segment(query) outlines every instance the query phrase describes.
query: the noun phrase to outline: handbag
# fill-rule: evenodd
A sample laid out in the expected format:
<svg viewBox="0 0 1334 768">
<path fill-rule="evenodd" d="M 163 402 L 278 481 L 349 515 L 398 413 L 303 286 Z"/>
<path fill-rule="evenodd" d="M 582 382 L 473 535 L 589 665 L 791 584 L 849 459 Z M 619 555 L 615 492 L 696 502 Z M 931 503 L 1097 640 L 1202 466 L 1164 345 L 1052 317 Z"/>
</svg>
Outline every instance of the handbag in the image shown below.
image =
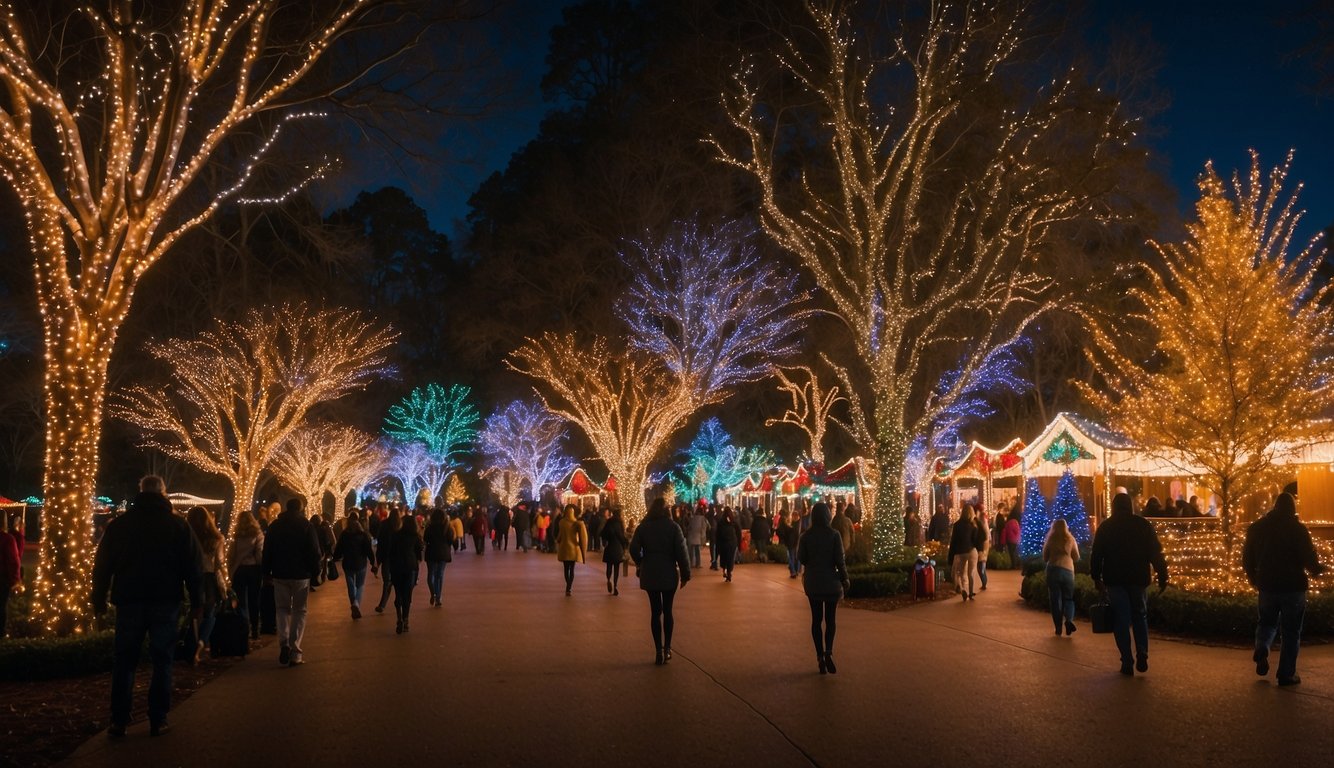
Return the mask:
<svg viewBox="0 0 1334 768">
<path fill-rule="evenodd" d="M 1097 634 L 1104 634 L 1112 632 L 1112 613 L 1110 605 L 1104 601 L 1099 601 L 1089 606 L 1089 613 L 1092 624 L 1092 631 Z"/>
<path fill-rule="evenodd" d="M 339 579 L 339 573 L 336 561 L 330 560 L 327 564 L 327 581 L 334 581 Z"/>
</svg>

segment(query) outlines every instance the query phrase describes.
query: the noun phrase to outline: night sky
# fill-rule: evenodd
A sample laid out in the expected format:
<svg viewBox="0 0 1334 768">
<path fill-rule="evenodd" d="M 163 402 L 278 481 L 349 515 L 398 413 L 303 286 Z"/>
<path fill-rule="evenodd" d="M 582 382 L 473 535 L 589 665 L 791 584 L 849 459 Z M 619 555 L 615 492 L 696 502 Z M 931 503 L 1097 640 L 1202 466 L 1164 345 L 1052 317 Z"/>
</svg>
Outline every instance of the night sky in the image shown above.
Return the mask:
<svg viewBox="0 0 1334 768">
<path fill-rule="evenodd" d="M 1317 76 L 1298 54 L 1315 39 L 1315 17 L 1334 17 L 1334 4 L 1327 0 L 1258 3 L 1229 1 L 1093 0 L 1089 37 L 1145 32 L 1161 56 L 1154 81 L 1168 106 L 1148 123 L 1147 138 L 1160 157 L 1183 210 L 1188 210 L 1195 198 L 1194 181 L 1209 158 L 1223 172 L 1248 166 L 1247 150 L 1257 149 L 1266 168 L 1281 162 L 1289 148 L 1297 150 L 1290 178 L 1306 182 L 1300 201 L 1308 213 L 1302 228 L 1303 239 L 1334 223 L 1334 97 L 1334 92 L 1317 93 Z M 402 175 L 391 170 L 347 188 L 349 195 L 361 188 L 394 184 L 405 187 L 429 212 L 434 228 L 450 235 L 467 212 L 467 199 L 486 176 L 504 168 L 511 154 L 534 136 L 547 106 L 539 93 L 549 29 L 560 21 L 560 8 L 572 3 L 558 0 L 515 0 L 487 33 L 510 74 L 506 103 L 480 120 L 451 130 L 442 140 L 448 144 L 448 160 L 438 173 Z"/>
</svg>

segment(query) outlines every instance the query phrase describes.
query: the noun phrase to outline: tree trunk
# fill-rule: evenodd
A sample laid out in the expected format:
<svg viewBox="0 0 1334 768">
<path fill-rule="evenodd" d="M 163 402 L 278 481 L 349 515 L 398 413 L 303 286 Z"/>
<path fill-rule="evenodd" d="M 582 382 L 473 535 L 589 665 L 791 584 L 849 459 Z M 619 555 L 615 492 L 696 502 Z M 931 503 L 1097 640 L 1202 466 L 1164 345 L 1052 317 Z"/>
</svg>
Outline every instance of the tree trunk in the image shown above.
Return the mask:
<svg viewBox="0 0 1334 768">
<path fill-rule="evenodd" d="M 60 309 L 48 306 L 44 334 L 47 363 L 45 373 L 46 442 L 43 523 L 40 561 L 32 601 L 33 615 L 40 619 L 44 631 L 62 636 L 86 631 L 91 625 L 90 594 L 93 547 L 91 522 L 99 462 L 99 445 L 108 362 L 115 337 L 115 327 L 86 319 L 75 309 Z"/>
<path fill-rule="evenodd" d="M 229 535 L 230 528 L 235 518 L 245 511 L 254 511 L 255 503 L 255 491 L 258 484 L 259 471 L 246 469 L 234 480 L 234 493 L 231 508 L 224 513 L 224 518 L 220 523 L 220 529 L 225 536 Z"/>
<path fill-rule="evenodd" d="M 907 454 L 908 438 L 903 422 L 904 403 L 898 393 L 891 392 L 877 398 L 875 413 L 876 421 L 876 457 L 879 473 L 879 480 L 876 488 L 873 527 L 873 559 L 877 562 L 884 562 L 897 555 L 904 542 L 904 497 L 905 491 L 903 478 Z"/>
<path fill-rule="evenodd" d="M 1234 538 L 1232 529 L 1233 515 L 1231 495 L 1231 479 L 1223 476 L 1220 480 L 1220 487 L 1219 491 L 1221 508 L 1220 513 L 1220 518 L 1224 539 L 1225 551 L 1230 559 L 1233 551 L 1234 543 Z"/>
</svg>

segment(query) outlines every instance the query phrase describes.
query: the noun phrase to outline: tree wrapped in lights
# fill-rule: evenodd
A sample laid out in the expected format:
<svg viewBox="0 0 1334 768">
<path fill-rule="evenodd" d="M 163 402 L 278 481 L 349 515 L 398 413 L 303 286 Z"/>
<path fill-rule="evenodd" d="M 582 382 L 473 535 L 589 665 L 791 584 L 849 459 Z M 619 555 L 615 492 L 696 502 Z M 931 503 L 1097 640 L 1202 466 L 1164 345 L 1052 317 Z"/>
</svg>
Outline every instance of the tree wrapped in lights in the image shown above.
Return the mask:
<svg viewBox="0 0 1334 768">
<path fill-rule="evenodd" d="M 794 277 L 759 259 L 743 225 L 732 223 L 712 228 L 684 223 L 663 239 L 632 242 L 622 257 L 634 277 L 616 309 L 630 330 L 623 348 L 601 337 L 584 343 L 571 334 L 548 334 L 530 339 L 506 360 L 511 368 L 530 377 L 548 410 L 574 424 L 585 433 L 612 475 L 623 485 L 621 499 L 628 521 L 638 522 L 646 511 L 643 494 L 650 466 L 672 435 L 702 406 L 723 401 L 739 384 L 756 381 L 769 374 L 774 364 L 795 351 L 805 295 L 798 290 Z"/>
<path fill-rule="evenodd" d="M 715 416 L 704 422 L 689 446 L 684 452 L 685 460 L 672 479 L 678 495 L 690 502 L 712 498 L 712 489 L 719 486 L 728 487 L 736 484 L 755 473 L 770 469 L 778 462 L 773 452 L 758 446 L 748 448 L 732 444 L 730 435 Z"/>
<path fill-rule="evenodd" d="M 1203 468 L 1209 487 L 1219 495 L 1225 543 L 1231 549 L 1237 500 L 1264 489 L 1273 478 L 1276 461 L 1320 436 L 1334 407 L 1334 311 L 1328 300 L 1329 284 L 1316 285 L 1312 259 L 1314 241 L 1295 259 L 1287 253 L 1301 213 L 1295 209 L 1296 195 L 1281 199 L 1289 163 L 1273 169 L 1266 182 L 1256 154 L 1246 177 L 1234 173 L 1230 189 L 1209 165 L 1200 179 L 1196 218 L 1182 244 L 1156 244 L 1166 265 L 1162 272 L 1150 270 L 1147 285 L 1133 289 L 1132 296 L 1142 309 L 1132 317 L 1155 334 L 1152 354 L 1128 356 L 1124 343 L 1125 322 L 1096 329 L 1096 359 L 1109 388 L 1106 392 L 1084 387 L 1085 394 L 1108 413 L 1110 425 L 1168 460 Z"/>
<path fill-rule="evenodd" d="M 534 499 L 543 486 L 554 483 L 569 474 L 576 463 L 561 451 L 561 444 L 567 435 L 563 421 L 538 403 L 525 400 L 514 400 L 488 418 L 478 436 L 478 444 L 489 465 L 489 472 L 502 481 L 507 474 L 519 477 L 519 487 L 526 483 Z M 508 505 L 513 496 L 511 492 L 500 494 Z"/>
<path fill-rule="evenodd" d="M 425 443 L 414 441 L 410 442 L 392 441 L 388 454 L 386 469 L 386 475 L 398 481 L 402 491 L 402 502 L 415 506 L 425 491 L 431 501 L 441 491 L 445 481 L 451 473 L 444 466 L 437 455 Z"/>
<path fill-rule="evenodd" d="M 467 490 L 457 474 L 450 475 L 449 481 L 444 490 L 443 496 L 446 504 L 450 505 L 454 505 L 466 500 L 468 496 Z"/>
<path fill-rule="evenodd" d="M 865 11 L 857 2 L 829 6 L 808 0 L 809 38 L 788 41 L 775 63 L 801 91 L 794 107 L 769 102 L 754 66 L 741 67 L 736 90 L 722 98 L 740 141 L 713 139 L 719 157 L 757 179 L 763 229 L 804 264 L 852 336 L 856 369 L 837 368 L 857 442 L 874 456 L 879 471 L 875 502 L 875 558 L 888 558 L 903 540 L 904 466 L 909 444 L 961 397 L 992 351 L 1012 341 L 1055 304 L 1052 281 L 1037 271 L 1043 254 L 1059 244 L 1064 223 L 1104 215 L 1100 199 L 1106 168 L 1132 134 L 1118 114 L 1117 100 L 1065 77 L 1034 94 L 1003 88 L 1002 71 L 1015 60 L 1025 35 L 1022 3 L 931 4 L 927 18 L 904 23 L 885 47 L 863 38 L 884 25 L 855 23 L 851 15 Z M 940 359 L 963 360 L 954 386 L 934 392 Z M 786 138 L 816 123 L 821 129 L 800 144 L 801 166 L 792 169 Z M 900 109 L 883 103 L 894 93 L 908 94 Z"/>
<path fill-rule="evenodd" d="M 112 415 L 138 426 L 143 434 L 143 444 L 204 471 L 224 476 L 233 484 L 233 509 L 243 510 L 251 507 L 259 475 L 269 464 L 277 447 L 302 425 L 313 406 L 353 393 L 392 371 L 386 355 L 397 334 L 369 322 L 361 313 L 338 309 L 311 310 L 301 303 L 249 311 L 241 321 L 221 323 L 195 338 L 148 345 L 147 351 L 170 371 L 171 387 L 137 385 L 123 392 L 111 404 Z"/>
<path fill-rule="evenodd" d="M 815 370 L 808 366 L 796 366 L 789 368 L 775 368 L 774 375 L 779 381 L 778 389 L 790 395 L 791 403 L 780 419 L 766 419 L 765 425 L 789 424 L 797 426 L 805 432 L 809 441 L 808 457 L 814 462 L 824 464 L 823 444 L 833 406 L 847 399 L 840 396 L 838 386 L 823 387 Z"/>
<path fill-rule="evenodd" d="M 1051 504 L 1049 516 L 1049 520 L 1065 519 L 1071 534 L 1082 548 L 1086 549 L 1091 540 L 1091 534 L 1087 510 L 1078 490 L 1075 478 L 1071 470 L 1067 468 L 1058 481 L 1056 492 Z"/>
<path fill-rule="evenodd" d="M 1041 492 L 1036 478 L 1029 478 L 1025 484 L 1024 501 L 1021 523 L 1020 557 L 1025 558 L 1037 557 L 1041 555 L 1042 548 L 1052 519 L 1048 511 L 1045 499 Z"/>
<path fill-rule="evenodd" d="M 210 219 L 227 202 L 241 200 L 253 166 L 272 145 L 265 143 L 216 195 L 200 189 L 204 171 L 225 168 L 229 139 L 252 127 L 261 115 L 290 105 L 292 93 L 336 42 L 364 23 L 379 3 L 369 0 L 319 3 L 294 14 L 277 12 L 289 5 L 283 0 L 258 0 L 242 3 L 184 0 L 178 3 L 19 3 L 5 0 L 0 8 L 0 172 L 14 192 L 23 213 L 34 258 L 36 292 L 44 330 L 46 431 L 44 532 L 33 605 L 47 631 L 63 634 L 87 628 L 91 522 L 108 363 L 140 280 L 183 235 Z M 322 172 L 318 167 L 297 182 L 299 187 Z"/>
<path fill-rule="evenodd" d="M 348 495 L 365 482 L 381 473 L 383 458 L 373 437 L 363 431 L 347 426 L 321 425 L 302 427 L 287 437 L 274 452 L 269 467 L 282 483 L 305 498 L 308 512 L 321 512 L 324 493 L 331 493 L 335 500 L 335 516 L 339 513 Z"/>
<path fill-rule="evenodd" d="M 464 467 L 463 458 L 472 451 L 480 415 L 471 401 L 471 387 L 455 384 L 447 390 L 440 384 L 432 383 L 415 389 L 401 401 L 390 408 L 384 426 L 385 433 L 402 442 L 424 444 L 446 475 Z M 439 485 L 433 487 L 432 494 L 439 491 Z"/>
</svg>

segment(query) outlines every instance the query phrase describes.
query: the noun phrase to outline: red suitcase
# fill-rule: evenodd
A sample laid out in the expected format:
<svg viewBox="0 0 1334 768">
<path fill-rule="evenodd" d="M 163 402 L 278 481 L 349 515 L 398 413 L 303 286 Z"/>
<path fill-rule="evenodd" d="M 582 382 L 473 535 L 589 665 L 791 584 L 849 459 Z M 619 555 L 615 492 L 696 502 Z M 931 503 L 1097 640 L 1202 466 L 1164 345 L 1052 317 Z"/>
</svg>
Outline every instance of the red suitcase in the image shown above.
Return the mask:
<svg viewBox="0 0 1334 768">
<path fill-rule="evenodd" d="M 914 568 L 914 587 L 913 594 L 914 600 L 923 599 L 934 599 L 936 577 L 934 567 L 928 563 L 919 565 Z"/>
</svg>

